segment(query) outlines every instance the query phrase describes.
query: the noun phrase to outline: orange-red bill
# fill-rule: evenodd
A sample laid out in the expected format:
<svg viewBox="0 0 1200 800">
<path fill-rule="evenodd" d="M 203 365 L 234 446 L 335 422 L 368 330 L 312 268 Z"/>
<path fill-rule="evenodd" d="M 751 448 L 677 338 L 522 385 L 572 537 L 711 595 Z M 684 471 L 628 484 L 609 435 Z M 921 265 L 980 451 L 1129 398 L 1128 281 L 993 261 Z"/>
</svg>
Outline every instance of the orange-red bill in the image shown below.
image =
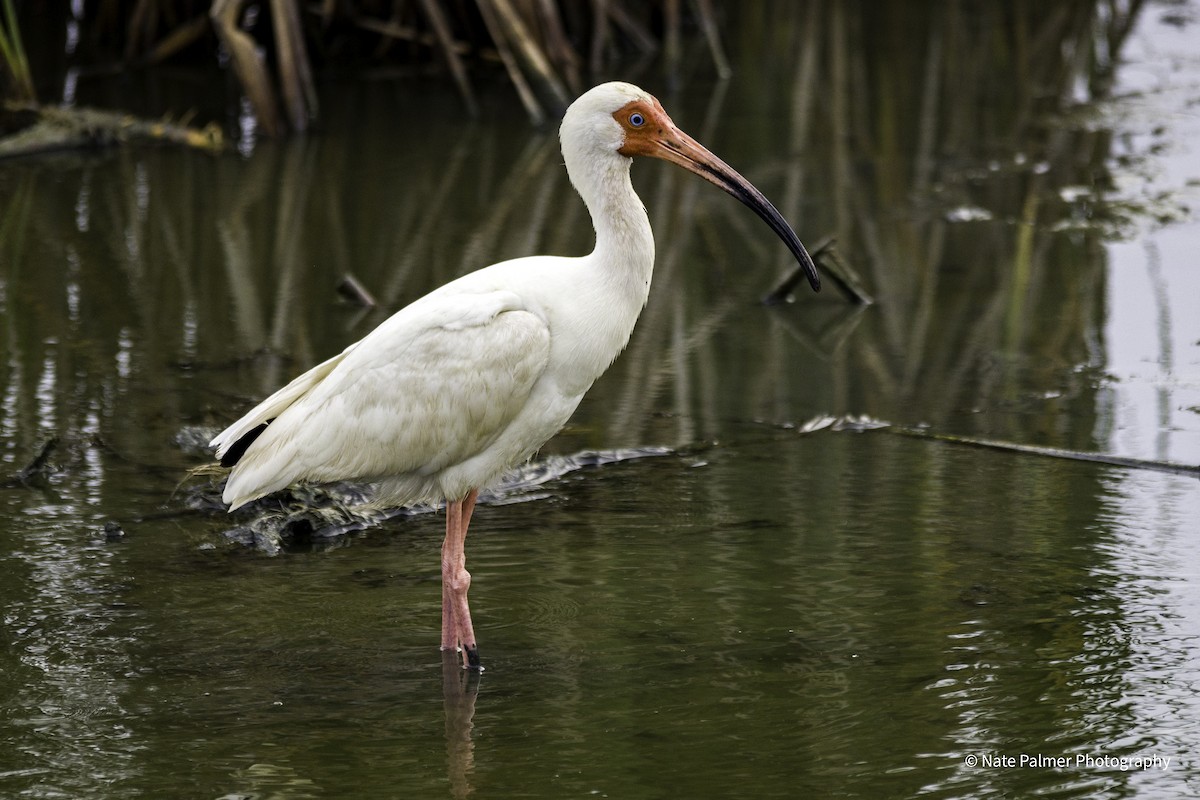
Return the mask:
<svg viewBox="0 0 1200 800">
<path fill-rule="evenodd" d="M 752 184 L 735 170 L 677 127 L 654 98 L 652 102 L 632 101 L 613 114 L 614 118 L 623 128 L 626 140 L 618 152 L 627 156 L 648 156 L 668 161 L 691 171 L 731 194 L 758 214 L 784 242 L 802 267 L 814 291 L 820 291 L 820 280 L 812 259 L 795 232 L 771 202 Z"/>
</svg>

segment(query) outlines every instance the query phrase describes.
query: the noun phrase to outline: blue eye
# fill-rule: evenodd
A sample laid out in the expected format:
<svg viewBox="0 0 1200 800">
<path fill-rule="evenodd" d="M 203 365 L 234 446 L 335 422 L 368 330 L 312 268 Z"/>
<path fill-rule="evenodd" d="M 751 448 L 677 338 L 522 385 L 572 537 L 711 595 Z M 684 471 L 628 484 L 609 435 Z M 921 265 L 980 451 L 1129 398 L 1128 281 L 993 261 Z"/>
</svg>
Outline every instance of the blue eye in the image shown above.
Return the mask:
<svg viewBox="0 0 1200 800">
<path fill-rule="evenodd" d="M 629 123 L 634 127 L 640 127 L 646 122 L 642 114 L 638 112 L 635 112 L 629 116 Z"/>
</svg>

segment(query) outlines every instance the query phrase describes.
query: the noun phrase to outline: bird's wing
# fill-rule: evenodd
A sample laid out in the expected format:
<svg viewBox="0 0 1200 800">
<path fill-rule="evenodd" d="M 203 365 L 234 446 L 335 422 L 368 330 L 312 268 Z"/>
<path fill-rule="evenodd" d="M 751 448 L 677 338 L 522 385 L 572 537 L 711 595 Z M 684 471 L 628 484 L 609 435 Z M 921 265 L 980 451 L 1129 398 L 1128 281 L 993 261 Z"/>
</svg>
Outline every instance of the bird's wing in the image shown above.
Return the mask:
<svg viewBox="0 0 1200 800">
<path fill-rule="evenodd" d="M 357 342 L 341 353 L 313 367 L 268 397 L 210 441 L 209 446 L 216 448 L 216 456 L 227 466 L 237 462 L 237 457 L 232 458 L 230 462 L 226 462 L 226 458 L 246 436 L 259 427 L 268 423 L 325 379 L 357 344 Z"/>
<path fill-rule="evenodd" d="M 248 433 L 275 413 L 275 418 L 250 445 L 232 472 L 223 497 L 234 507 L 299 481 L 374 480 L 405 475 L 430 476 L 482 452 L 519 415 L 549 360 L 550 332 L 542 317 L 526 309 L 516 294 L 504 290 L 475 294 L 430 295 L 396 314 L 363 340 L 339 356 L 324 375 L 317 374 L 323 364 L 277 393 L 277 403 L 266 402 L 230 429 Z"/>
</svg>

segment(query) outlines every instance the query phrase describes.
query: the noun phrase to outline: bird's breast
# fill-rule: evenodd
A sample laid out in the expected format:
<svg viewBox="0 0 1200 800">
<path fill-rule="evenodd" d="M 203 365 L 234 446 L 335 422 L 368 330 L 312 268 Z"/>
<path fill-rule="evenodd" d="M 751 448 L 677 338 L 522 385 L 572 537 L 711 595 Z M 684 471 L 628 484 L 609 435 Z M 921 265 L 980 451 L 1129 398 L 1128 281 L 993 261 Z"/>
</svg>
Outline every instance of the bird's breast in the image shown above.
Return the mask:
<svg viewBox="0 0 1200 800">
<path fill-rule="evenodd" d="M 561 387 L 564 393 L 581 396 L 607 369 L 627 345 L 644 304 L 648 286 L 637 292 L 601 284 L 576 283 L 560 296 L 560 300 L 546 312 L 551 336 L 551 354 L 547 372 Z"/>
</svg>

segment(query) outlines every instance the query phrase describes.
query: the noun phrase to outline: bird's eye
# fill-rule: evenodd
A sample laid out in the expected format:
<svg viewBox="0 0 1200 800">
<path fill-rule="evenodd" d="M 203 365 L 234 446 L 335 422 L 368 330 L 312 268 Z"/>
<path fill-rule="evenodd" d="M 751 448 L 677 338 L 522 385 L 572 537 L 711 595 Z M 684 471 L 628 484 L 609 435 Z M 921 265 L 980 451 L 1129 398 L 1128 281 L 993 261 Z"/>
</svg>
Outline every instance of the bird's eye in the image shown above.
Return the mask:
<svg viewBox="0 0 1200 800">
<path fill-rule="evenodd" d="M 645 122 L 644 116 L 640 112 L 635 112 L 630 115 L 629 120 L 630 124 L 634 127 L 641 127 Z"/>
</svg>

